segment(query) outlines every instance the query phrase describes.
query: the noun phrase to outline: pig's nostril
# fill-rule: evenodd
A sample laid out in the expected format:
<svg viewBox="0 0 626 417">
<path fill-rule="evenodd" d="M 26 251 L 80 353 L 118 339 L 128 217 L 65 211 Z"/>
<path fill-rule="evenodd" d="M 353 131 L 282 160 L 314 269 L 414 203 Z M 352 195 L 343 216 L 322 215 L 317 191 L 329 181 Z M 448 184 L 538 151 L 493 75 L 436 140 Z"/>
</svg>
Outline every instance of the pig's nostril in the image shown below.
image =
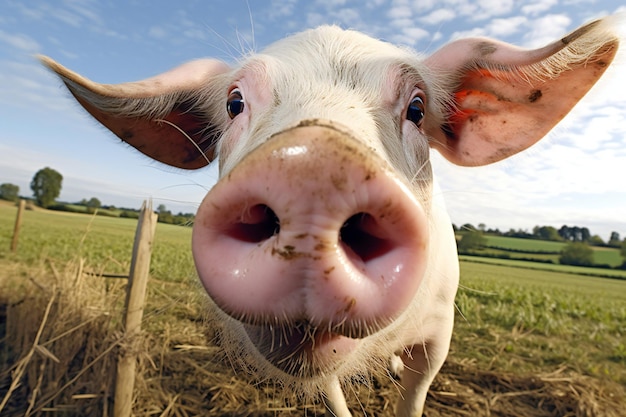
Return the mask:
<svg viewBox="0 0 626 417">
<path fill-rule="evenodd" d="M 268 239 L 279 232 L 280 228 L 279 219 L 271 208 L 263 204 L 259 204 L 246 208 L 242 213 L 238 222 L 234 223 L 226 233 L 231 237 L 244 242 L 257 243 Z"/>
<path fill-rule="evenodd" d="M 386 238 L 386 234 L 380 225 L 370 214 L 364 213 L 357 213 L 349 218 L 343 225 L 340 231 L 340 239 L 343 243 L 349 249 L 364 262 L 381 256 L 393 249 L 393 244 L 390 240 Z"/>
</svg>

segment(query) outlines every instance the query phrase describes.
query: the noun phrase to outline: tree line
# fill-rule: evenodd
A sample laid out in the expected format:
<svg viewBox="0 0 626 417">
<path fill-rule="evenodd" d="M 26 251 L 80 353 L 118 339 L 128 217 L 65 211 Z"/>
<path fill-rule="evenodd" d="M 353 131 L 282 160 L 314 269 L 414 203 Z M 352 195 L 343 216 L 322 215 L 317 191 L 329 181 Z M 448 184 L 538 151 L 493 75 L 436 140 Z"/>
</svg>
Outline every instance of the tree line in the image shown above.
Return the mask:
<svg viewBox="0 0 626 417">
<path fill-rule="evenodd" d="M 522 251 L 509 249 L 506 251 L 522 252 L 530 255 L 535 254 L 558 254 L 558 263 L 565 265 L 611 268 L 611 265 L 599 265 L 594 262 L 594 251 L 591 246 L 594 240 L 590 234 L 574 234 L 566 231 L 576 229 L 565 226 L 558 230 L 569 233 L 564 236 L 559 234 L 558 238 L 548 239 L 540 237 L 539 229 L 546 228 L 556 229 L 549 226 L 536 226 L 533 235 L 528 234 L 525 238 L 533 238 L 539 240 L 561 241 L 566 243 L 559 252 L 537 250 L 530 251 L 526 250 Z M 464 225 L 462 230 L 453 225 L 455 232 L 462 236 L 457 241 L 457 248 L 460 254 L 495 257 L 500 258 L 510 258 L 510 254 L 495 254 L 484 251 L 487 249 L 502 249 L 489 245 L 485 234 L 497 235 L 489 231 L 478 230 L 472 227 L 465 227 L 470 225 Z M 623 259 L 622 265 L 616 268 L 626 269 L 626 238 L 620 242 L 618 232 L 612 232 L 609 242 L 611 247 L 618 248 Z M 539 262 L 553 262 L 550 260 L 538 260 L 533 258 L 528 260 Z M 600 246 L 610 246 L 603 242 Z M 583 236 L 588 236 L 587 240 L 583 240 Z M 504 234 L 498 235 L 499 236 L 511 236 Z"/>
<path fill-rule="evenodd" d="M 618 232 L 613 231 L 606 243 L 599 235 L 592 235 L 589 229 L 585 227 L 563 225 L 560 229 L 549 226 L 535 226 L 532 231 L 510 229 L 506 233 L 497 229 L 487 228 L 485 224 L 481 223 L 476 227 L 468 223 L 460 227 L 453 224 L 454 232 L 475 231 L 496 236 L 502 236 L 553 241 L 574 242 L 580 242 L 595 246 L 604 246 L 621 248 L 623 243 Z M 103 206 L 99 199 L 93 197 L 88 200 L 84 199 L 73 204 L 57 203 L 56 200 L 60 194 L 62 187 L 63 176 L 57 171 L 46 166 L 35 173 L 30 185 L 35 203 L 42 208 L 70 211 L 79 211 L 72 208 L 72 206 L 81 206 L 86 207 L 84 211 L 91 214 L 96 213 L 100 209 L 114 210 L 119 217 L 137 217 L 139 210 L 126 208 L 118 209 L 112 206 Z M 188 213 L 182 213 L 174 214 L 163 205 L 157 207 L 158 221 L 163 223 L 189 225 L 193 223 L 194 214 Z M 4 182 L 0 187 L 0 199 L 16 202 L 19 198 L 19 186 Z M 103 214 L 108 212 L 99 212 Z"/>
<path fill-rule="evenodd" d="M 478 231 L 489 235 L 541 240 L 561 242 L 583 242 L 593 246 L 599 246 L 620 248 L 623 242 L 618 232 L 612 231 L 608 240 L 604 241 L 599 235 L 591 233 L 587 227 L 572 226 L 564 225 L 558 229 L 552 226 L 535 226 L 531 232 L 523 229 L 513 229 L 503 232 L 498 229 L 487 228 L 485 224 L 481 223 L 476 227 L 471 224 L 467 223 L 459 227 L 453 224 L 454 232 L 473 231 Z"/>
<path fill-rule="evenodd" d="M 64 203 L 55 201 L 61 193 L 63 177 L 61 173 L 49 167 L 45 167 L 36 172 L 30 184 L 33 198 L 26 198 L 38 206 L 46 209 L 120 217 L 137 218 L 140 210 L 129 208 L 119 208 L 103 205 L 99 199 L 94 197 L 73 203 Z M 172 214 L 164 205 L 160 205 L 157 210 L 159 222 L 171 224 L 192 225 L 195 215 L 191 213 L 184 213 Z M 0 186 L 0 199 L 16 202 L 20 199 L 20 190 L 18 185 L 3 182 Z"/>
</svg>

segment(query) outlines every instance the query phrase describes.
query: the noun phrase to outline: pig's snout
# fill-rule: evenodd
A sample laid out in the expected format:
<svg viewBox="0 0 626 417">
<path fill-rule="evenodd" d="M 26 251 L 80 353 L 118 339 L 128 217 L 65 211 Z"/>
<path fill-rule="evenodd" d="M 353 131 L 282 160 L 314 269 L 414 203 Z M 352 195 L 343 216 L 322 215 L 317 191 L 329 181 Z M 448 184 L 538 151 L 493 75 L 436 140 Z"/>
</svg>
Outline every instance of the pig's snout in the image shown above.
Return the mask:
<svg viewBox="0 0 626 417">
<path fill-rule="evenodd" d="M 384 160 L 351 136 L 333 126 L 309 123 L 279 133 L 250 153 L 209 192 L 198 211 L 193 236 L 193 252 L 200 278 L 210 296 L 224 312 L 247 324 L 306 327 L 320 333 L 361 338 L 389 324 L 407 309 L 419 286 L 425 270 L 428 235 L 428 225 L 424 209 L 410 190 L 392 171 Z"/>
</svg>

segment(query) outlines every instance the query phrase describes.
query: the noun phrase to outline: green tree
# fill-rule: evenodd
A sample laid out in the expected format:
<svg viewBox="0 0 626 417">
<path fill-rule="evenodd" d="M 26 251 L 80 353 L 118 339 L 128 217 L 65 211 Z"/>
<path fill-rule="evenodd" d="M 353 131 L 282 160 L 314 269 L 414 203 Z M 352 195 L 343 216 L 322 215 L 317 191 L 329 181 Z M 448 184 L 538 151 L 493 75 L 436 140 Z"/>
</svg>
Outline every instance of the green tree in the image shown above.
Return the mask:
<svg viewBox="0 0 626 417">
<path fill-rule="evenodd" d="M 598 235 L 594 235 L 590 237 L 588 243 L 593 246 L 600 246 L 605 245 L 605 243 L 602 238 Z"/>
<path fill-rule="evenodd" d="M 540 240 L 557 241 L 563 240 L 562 239 L 557 229 L 551 226 L 535 226 L 533 229 L 533 236 Z"/>
<path fill-rule="evenodd" d="M 167 210 L 166 206 L 164 204 L 160 204 L 157 208 L 158 217 L 157 221 L 162 223 L 173 224 L 174 222 L 174 217 L 171 212 L 172 211 Z"/>
<path fill-rule="evenodd" d="M 478 230 L 471 224 L 467 223 L 463 225 L 460 230 L 463 231 L 473 231 Z"/>
<path fill-rule="evenodd" d="M 580 266 L 589 266 L 593 265 L 593 250 L 586 242 L 570 242 L 562 249 L 559 261 L 562 264 Z"/>
<path fill-rule="evenodd" d="M 485 247 L 487 243 L 487 239 L 483 235 L 481 231 L 472 230 L 464 233 L 461 239 L 458 243 L 458 248 L 459 252 L 463 253 L 467 252 L 471 250 L 476 250 L 481 249 Z"/>
<path fill-rule="evenodd" d="M 93 197 L 84 204 L 87 208 L 88 213 L 95 213 L 95 211 L 101 207 L 101 203 L 99 199 Z"/>
<path fill-rule="evenodd" d="M 620 251 L 621 256 L 624 258 L 626 264 L 626 238 L 624 238 L 624 239 L 621 246 Z"/>
<path fill-rule="evenodd" d="M 19 197 L 19 186 L 12 184 L 8 183 L 4 183 L 0 185 L 0 198 L 5 200 L 12 201 L 17 201 Z"/>
<path fill-rule="evenodd" d="M 53 169 L 47 167 L 38 171 L 33 178 L 30 185 L 36 201 L 39 206 L 46 208 L 53 204 L 56 198 L 60 195 L 63 178 L 61 174 Z"/>
<path fill-rule="evenodd" d="M 585 242 L 588 242 L 590 239 L 591 238 L 591 234 L 588 228 L 584 227 L 583 226 L 580 230 L 581 234 L 581 240 Z"/>
</svg>

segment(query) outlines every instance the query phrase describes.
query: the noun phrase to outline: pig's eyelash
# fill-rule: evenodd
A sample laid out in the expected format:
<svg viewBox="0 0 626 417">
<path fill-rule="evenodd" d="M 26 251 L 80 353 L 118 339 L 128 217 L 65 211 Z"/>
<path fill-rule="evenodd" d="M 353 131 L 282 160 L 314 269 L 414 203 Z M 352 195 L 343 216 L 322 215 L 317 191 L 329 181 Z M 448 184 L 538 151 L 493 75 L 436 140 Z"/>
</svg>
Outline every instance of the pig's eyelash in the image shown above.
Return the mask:
<svg viewBox="0 0 626 417">
<path fill-rule="evenodd" d="M 203 151 L 193 139 L 183 130 L 175 124 L 167 120 L 163 119 L 155 119 L 155 121 L 167 124 L 175 129 L 184 136 L 185 136 L 190 143 L 199 151 L 202 156 L 207 162 L 207 164 L 211 164 L 211 161 L 206 155 Z"/>
</svg>

